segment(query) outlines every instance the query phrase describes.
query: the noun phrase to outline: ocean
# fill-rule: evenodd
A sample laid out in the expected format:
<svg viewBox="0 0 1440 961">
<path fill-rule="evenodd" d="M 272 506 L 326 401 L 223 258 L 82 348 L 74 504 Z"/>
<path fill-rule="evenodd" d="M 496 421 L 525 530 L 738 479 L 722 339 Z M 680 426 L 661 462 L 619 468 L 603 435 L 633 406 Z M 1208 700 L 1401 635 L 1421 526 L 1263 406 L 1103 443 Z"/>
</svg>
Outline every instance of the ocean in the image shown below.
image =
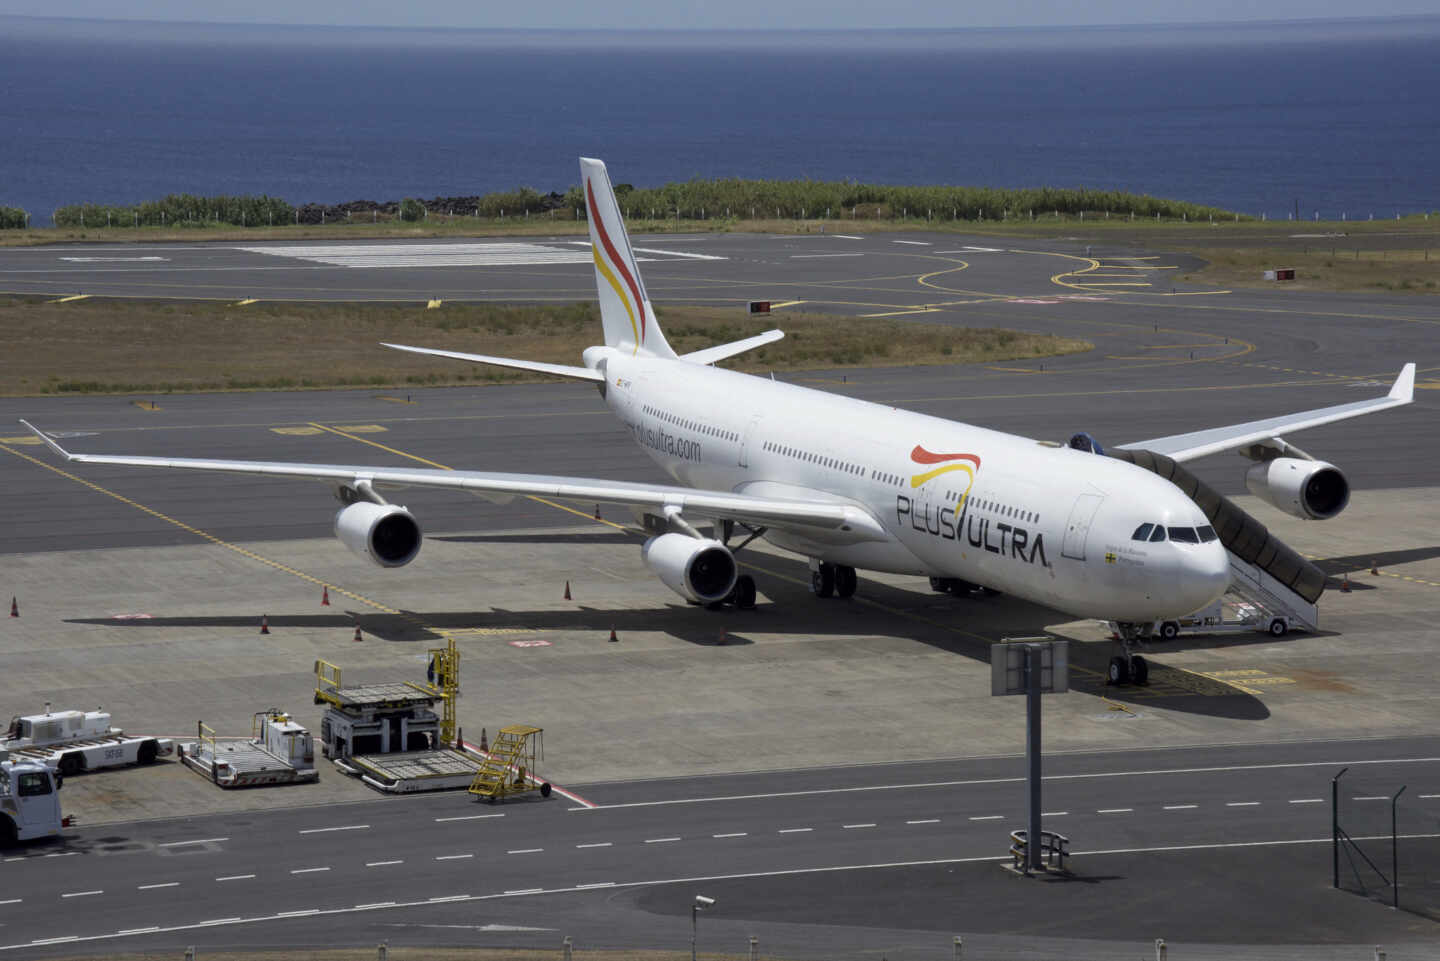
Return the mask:
<svg viewBox="0 0 1440 961">
<path fill-rule="evenodd" d="M 698 177 L 804 178 L 882 183 L 1086 187 L 1133 191 L 1270 216 L 1377 218 L 1440 208 L 1440 17 L 1201 26 L 919 31 L 717 33 L 458 31 L 180 25 L 0 17 L 0 205 L 24 207 L 42 225 L 61 204 L 132 203 L 172 193 L 267 193 L 296 203 L 470 195 L 525 186 L 562 191 L 578 181 L 577 155 L 605 158 L 616 181 L 648 186 Z"/>
</svg>

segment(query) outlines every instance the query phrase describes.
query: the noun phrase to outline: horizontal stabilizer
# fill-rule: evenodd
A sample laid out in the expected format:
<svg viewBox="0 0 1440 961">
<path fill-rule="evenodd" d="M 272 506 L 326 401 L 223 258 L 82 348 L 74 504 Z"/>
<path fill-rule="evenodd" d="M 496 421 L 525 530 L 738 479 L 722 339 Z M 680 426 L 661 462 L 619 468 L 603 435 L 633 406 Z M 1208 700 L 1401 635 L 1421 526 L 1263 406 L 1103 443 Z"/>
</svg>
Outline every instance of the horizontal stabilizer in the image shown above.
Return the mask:
<svg viewBox="0 0 1440 961">
<path fill-rule="evenodd" d="M 784 337 L 784 332 L 778 329 L 773 329 L 757 335 L 737 341 L 708 348 L 682 355 L 681 359 L 695 364 L 709 365 L 736 355 L 779 340 Z"/>
<path fill-rule="evenodd" d="M 583 367 L 547 363 L 459 352 L 386 343 L 382 342 L 382 346 L 412 353 L 428 355 L 548 374 L 566 378 L 592 382 L 603 382 L 604 376 L 598 371 Z"/>
</svg>

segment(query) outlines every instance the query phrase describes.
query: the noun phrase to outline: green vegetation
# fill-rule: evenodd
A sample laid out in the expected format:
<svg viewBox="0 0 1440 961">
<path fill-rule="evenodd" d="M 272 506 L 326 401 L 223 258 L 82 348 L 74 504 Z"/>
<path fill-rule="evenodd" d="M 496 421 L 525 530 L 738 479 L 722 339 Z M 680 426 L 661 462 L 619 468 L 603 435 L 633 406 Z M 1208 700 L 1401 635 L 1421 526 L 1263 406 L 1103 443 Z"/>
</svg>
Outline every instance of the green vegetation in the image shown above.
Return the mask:
<svg viewBox="0 0 1440 961">
<path fill-rule="evenodd" d="M 399 215 L 401 220 L 411 222 L 418 221 L 424 218 L 425 214 L 425 208 L 417 199 L 406 197 L 401 203 L 399 207 Z"/>
<path fill-rule="evenodd" d="M 28 226 L 28 213 L 20 208 L 0 206 L 0 229 L 22 229 Z"/>
<path fill-rule="evenodd" d="M 94 204 L 71 205 L 59 208 L 54 215 L 55 227 L 68 228 L 202 226 L 224 224 L 252 227 L 296 222 L 296 209 L 285 201 L 265 196 L 225 196 L 201 197 L 185 194 L 172 194 L 162 199 L 131 206 L 113 206 Z"/>
<path fill-rule="evenodd" d="M 241 308 L 214 302 L 83 301 L 61 304 L 26 298 L 0 298 L 0 337 L 6 344 L 6 365 L 0 365 L 0 394 L 101 393 L 161 393 L 173 391 L 490 384 L 545 380 L 545 376 L 380 349 L 379 340 L 575 365 L 584 349 L 600 340 L 598 309 L 592 302 L 566 305 L 448 304 L 430 311 L 420 304 L 252 304 Z M 738 304 L 732 308 L 667 307 L 659 311 L 673 347 L 685 352 L 739 339 L 779 325 L 787 338 L 726 363 L 738 369 L 762 372 L 868 365 L 987 363 L 1090 350 L 1085 341 L 1000 329 L 971 329 L 890 319 L 867 319 L 800 313 L 754 320 Z"/>
</svg>

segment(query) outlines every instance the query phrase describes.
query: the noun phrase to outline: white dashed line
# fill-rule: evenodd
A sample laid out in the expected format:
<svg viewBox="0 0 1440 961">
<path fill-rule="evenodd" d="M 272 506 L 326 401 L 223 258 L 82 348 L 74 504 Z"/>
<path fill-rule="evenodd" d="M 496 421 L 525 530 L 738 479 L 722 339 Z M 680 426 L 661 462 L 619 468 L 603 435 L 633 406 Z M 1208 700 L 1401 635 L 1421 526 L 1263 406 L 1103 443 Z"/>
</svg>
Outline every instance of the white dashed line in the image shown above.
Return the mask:
<svg viewBox="0 0 1440 961">
<path fill-rule="evenodd" d="M 837 239 L 858 240 L 863 240 L 864 238 L 860 236 L 850 235 L 841 235 L 835 234 L 831 236 Z"/>
<path fill-rule="evenodd" d="M 15 899 L 11 899 L 0 901 L 0 905 L 6 905 L 22 903 L 24 899 L 17 898 Z"/>
<path fill-rule="evenodd" d="M 643 842 L 647 844 L 677 842 L 683 839 L 678 836 L 673 836 L 671 837 L 667 837 L 651 839 L 647 839 Z"/>
<path fill-rule="evenodd" d="M 431 902 L 444 902 L 468 900 L 470 896 L 465 894 L 458 895 L 442 896 L 432 897 L 428 899 Z"/>
<path fill-rule="evenodd" d="M 545 850 L 542 848 L 530 848 L 528 849 L 515 849 L 507 851 L 507 854 L 514 855 L 519 854 L 540 853 Z"/>
<path fill-rule="evenodd" d="M 802 828 L 780 829 L 777 833 L 781 834 L 800 833 L 804 833 L 813 831 L 813 828 L 806 827 Z"/>
<path fill-rule="evenodd" d="M 230 840 L 230 837 L 217 837 L 215 838 L 186 840 L 160 843 L 157 847 L 170 847 L 197 844 L 218 843 Z"/>
<path fill-rule="evenodd" d="M 104 893 L 103 889 L 95 890 L 79 892 L 64 893 L 60 896 L 63 898 L 69 898 L 90 896 L 99 895 Z"/>
<path fill-rule="evenodd" d="M 923 242 L 900 240 L 896 240 L 891 242 L 897 244 L 910 245 L 931 246 L 930 242 Z"/>
<path fill-rule="evenodd" d="M 857 829 L 874 828 L 878 825 L 875 823 L 859 823 L 855 824 L 847 824 L 843 825 L 843 829 Z"/>
<path fill-rule="evenodd" d="M 206 926 L 228 924 L 238 922 L 244 919 L 240 917 L 229 917 L 227 918 L 212 919 L 196 923 L 196 926 Z"/>
<path fill-rule="evenodd" d="M 908 825 L 918 825 L 939 823 L 940 819 L 926 819 L 908 820 L 904 823 Z"/>
<path fill-rule="evenodd" d="M 474 857 L 474 854 L 459 854 L 455 855 L 437 856 L 436 855 L 435 860 L 440 861 L 448 860 L 469 859 Z"/>
<path fill-rule="evenodd" d="M 387 866 L 405 863 L 403 859 L 391 860 L 371 862 L 367 862 L 364 866 L 368 867 Z"/>
<path fill-rule="evenodd" d="M 505 813 L 494 813 L 492 814 L 486 814 L 466 816 L 459 816 L 438 818 L 434 818 L 434 823 L 441 823 L 472 820 L 504 817 Z"/>
<path fill-rule="evenodd" d="M 298 917 L 316 914 L 320 912 L 318 908 L 311 908 L 307 909 L 301 909 L 282 912 L 277 912 L 275 917 L 279 918 Z"/>
<path fill-rule="evenodd" d="M 1248 801 L 1246 802 L 1226 802 L 1226 807 L 1239 807 L 1260 806 L 1261 802 L 1257 801 Z"/>
<path fill-rule="evenodd" d="M 80 852 L 72 851 L 70 852 L 51 853 L 43 855 L 44 858 L 54 858 L 74 856 Z"/>
<path fill-rule="evenodd" d="M 1354 801 L 1386 801 L 1391 799 L 1387 796 L 1355 796 L 1350 799 Z"/>
<path fill-rule="evenodd" d="M 993 815 L 989 816 L 971 816 L 968 820 L 975 821 L 986 821 L 1002 819 L 1004 817 L 1000 815 Z"/>
<path fill-rule="evenodd" d="M 599 848 L 609 847 L 612 846 L 613 842 L 600 842 L 598 843 L 577 844 L 575 847 L 578 849 Z"/>
<path fill-rule="evenodd" d="M 730 833 L 716 834 L 712 835 L 713 838 L 720 839 L 744 837 L 748 836 L 748 832 L 736 832 L 734 833 Z"/>
<path fill-rule="evenodd" d="M 1096 813 L 1102 814 L 1123 813 L 1132 813 L 1134 809 L 1132 808 L 1116 808 L 1112 809 L 1098 809 Z"/>
<path fill-rule="evenodd" d="M 298 833 L 303 835 L 308 834 L 369 829 L 370 824 L 361 824 L 357 825 L 351 825 L 299 830 Z"/>
<path fill-rule="evenodd" d="M 174 887 L 179 886 L 180 882 L 170 882 L 166 883 L 157 883 L 137 886 L 137 890 L 149 890 Z"/>
<path fill-rule="evenodd" d="M 1164 806 L 1163 810 L 1189 810 L 1198 808 L 1198 804 L 1182 804 L 1180 805 L 1170 805 Z"/>
<path fill-rule="evenodd" d="M 1324 803 L 1324 798 L 1310 798 L 1308 799 L 1292 799 L 1287 803 L 1294 804 Z"/>
<path fill-rule="evenodd" d="M 791 259 L 809 259 L 860 257 L 865 255 L 857 252 L 855 253 L 839 253 L 819 254 L 797 255 L 791 255 Z"/>
<path fill-rule="evenodd" d="M 1422 794 L 1417 796 L 1422 799 L 1431 799 L 1440 798 L 1440 794 Z"/>
<path fill-rule="evenodd" d="M 1055 811 L 1053 812 L 1042 812 L 1042 817 L 1055 817 L 1068 815 L 1071 812 L 1065 811 Z"/>
<path fill-rule="evenodd" d="M 124 936 L 155 932 L 160 930 L 159 925 L 146 927 L 129 929 L 118 930 L 116 934 Z"/>
<path fill-rule="evenodd" d="M 327 866 L 325 867 L 317 867 L 302 869 L 294 869 L 289 872 L 293 875 L 296 874 L 327 872 L 331 870 L 331 868 Z"/>
<path fill-rule="evenodd" d="M 394 906 L 397 903 L 393 901 L 388 901 L 384 902 L 377 902 L 355 905 L 355 910 L 363 910 Z"/>
<path fill-rule="evenodd" d="M 221 882 L 248 879 L 253 879 L 257 876 L 254 874 L 243 874 L 245 875 L 226 876 L 214 878 L 216 882 Z"/>
<path fill-rule="evenodd" d="M 574 886 L 576 890 L 585 889 L 611 887 L 615 887 L 615 882 L 611 881 L 606 882 L 598 882 L 583 884 L 578 884 Z"/>
<path fill-rule="evenodd" d="M 545 889 L 541 888 L 531 888 L 529 889 L 519 889 L 507 890 L 503 893 L 507 895 L 525 895 L 542 893 Z"/>
<path fill-rule="evenodd" d="M 69 941 L 78 940 L 78 935 L 71 935 L 67 936 L 44 939 L 35 939 L 30 942 L 31 945 L 44 945 L 60 943 Z"/>
</svg>

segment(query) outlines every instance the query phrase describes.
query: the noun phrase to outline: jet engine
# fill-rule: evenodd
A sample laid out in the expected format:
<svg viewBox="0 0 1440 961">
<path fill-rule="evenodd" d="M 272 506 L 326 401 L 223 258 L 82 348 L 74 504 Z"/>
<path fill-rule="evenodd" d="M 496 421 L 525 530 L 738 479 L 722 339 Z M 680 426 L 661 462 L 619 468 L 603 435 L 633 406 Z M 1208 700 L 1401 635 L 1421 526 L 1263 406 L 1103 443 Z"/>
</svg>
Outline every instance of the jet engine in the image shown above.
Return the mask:
<svg viewBox="0 0 1440 961">
<path fill-rule="evenodd" d="M 1246 473 L 1246 486 L 1250 493 L 1286 513 L 1304 519 L 1328 519 L 1337 515 L 1347 506 L 1350 492 L 1348 481 L 1339 469 L 1327 462 L 1285 457 L 1279 457 L 1253 465 Z"/>
<path fill-rule="evenodd" d="M 422 541 L 421 528 L 412 514 L 403 507 L 391 504 L 378 504 L 367 501 L 358 501 L 338 510 L 334 524 L 336 536 L 352 551 L 381 567 L 391 568 L 405 566 L 418 555 Z"/>
<path fill-rule="evenodd" d="M 647 567 L 668 587 L 688 600 L 704 603 L 720 602 L 730 594 L 737 580 L 737 566 L 731 551 L 718 540 L 697 538 L 681 533 L 672 532 L 649 538 L 642 547 L 642 557 Z"/>
</svg>

